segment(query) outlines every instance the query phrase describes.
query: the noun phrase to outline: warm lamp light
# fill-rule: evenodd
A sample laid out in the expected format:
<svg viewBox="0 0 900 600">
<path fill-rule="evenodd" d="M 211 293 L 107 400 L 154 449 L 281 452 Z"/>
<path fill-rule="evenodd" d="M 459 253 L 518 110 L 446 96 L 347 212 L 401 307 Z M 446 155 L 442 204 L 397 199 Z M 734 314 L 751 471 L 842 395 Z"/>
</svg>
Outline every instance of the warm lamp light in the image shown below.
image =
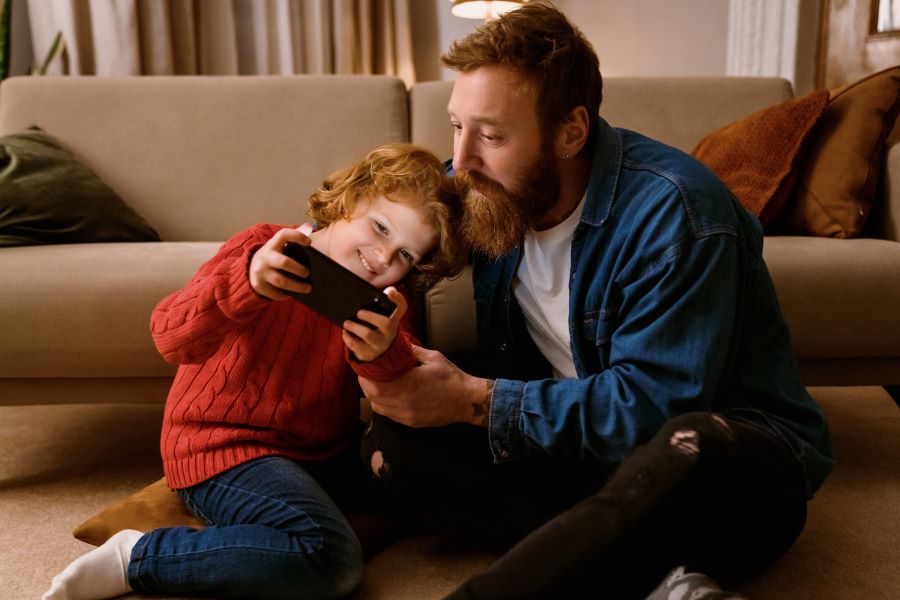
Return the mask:
<svg viewBox="0 0 900 600">
<path fill-rule="evenodd" d="M 523 0 L 451 0 L 453 5 L 451 10 L 453 15 L 464 18 L 491 20 L 508 11 L 518 8 L 523 4 Z"/>
</svg>

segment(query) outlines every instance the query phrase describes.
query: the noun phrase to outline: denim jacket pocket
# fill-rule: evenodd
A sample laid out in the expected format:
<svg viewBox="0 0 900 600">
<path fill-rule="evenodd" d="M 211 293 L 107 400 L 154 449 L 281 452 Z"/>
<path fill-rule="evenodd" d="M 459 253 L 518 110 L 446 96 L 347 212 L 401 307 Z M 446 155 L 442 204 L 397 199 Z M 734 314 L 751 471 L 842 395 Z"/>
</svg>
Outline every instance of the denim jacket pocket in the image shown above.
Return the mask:
<svg viewBox="0 0 900 600">
<path fill-rule="evenodd" d="M 581 322 L 581 334 L 585 342 L 592 345 L 595 349 L 598 365 L 601 370 L 607 369 L 609 365 L 611 340 L 614 326 L 614 313 L 607 309 L 598 309 L 600 310 L 589 311 L 583 314 Z"/>
</svg>

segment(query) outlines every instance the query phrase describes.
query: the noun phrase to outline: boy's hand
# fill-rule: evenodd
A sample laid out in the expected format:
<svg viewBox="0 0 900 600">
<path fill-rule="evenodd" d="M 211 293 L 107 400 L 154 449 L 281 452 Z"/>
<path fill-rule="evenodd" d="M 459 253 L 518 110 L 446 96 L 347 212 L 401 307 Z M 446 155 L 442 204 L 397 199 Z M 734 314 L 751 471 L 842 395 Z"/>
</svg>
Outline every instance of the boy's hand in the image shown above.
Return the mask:
<svg viewBox="0 0 900 600">
<path fill-rule="evenodd" d="M 374 329 L 350 320 L 344 322 L 343 341 L 348 348 L 359 361 L 370 361 L 375 359 L 385 352 L 396 336 L 400 322 L 408 307 L 405 296 L 392 286 L 385 289 L 385 293 L 396 305 L 394 312 L 388 317 L 366 310 L 361 310 L 356 314 L 357 318 L 374 326 Z"/>
<path fill-rule="evenodd" d="M 249 267 L 248 274 L 250 284 L 256 293 L 271 300 L 280 300 L 289 297 L 284 290 L 301 293 L 309 293 L 312 285 L 294 280 L 284 273 L 288 272 L 303 278 L 310 276 L 307 268 L 282 253 L 282 249 L 285 243 L 292 242 L 307 246 L 311 243 L 309 235 L 312 231 L 312 225 L 307 223 L 295 229 L 286 228 L 279 231 L 254 254 Z"/>
</svg>

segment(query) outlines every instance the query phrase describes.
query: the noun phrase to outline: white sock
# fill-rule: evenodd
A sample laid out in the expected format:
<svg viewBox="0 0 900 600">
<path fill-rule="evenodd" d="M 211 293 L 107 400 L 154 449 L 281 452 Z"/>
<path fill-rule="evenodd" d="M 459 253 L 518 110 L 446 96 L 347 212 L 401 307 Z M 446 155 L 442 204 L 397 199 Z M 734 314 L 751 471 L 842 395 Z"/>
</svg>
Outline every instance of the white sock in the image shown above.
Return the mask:
<svg viewBox="0 0 900 600">
<path fill-rule="evenodd" d="M 131 592 L 132 588 L 128 582 L 127 570 L 132 550 L 144 533 L 135 530 L 127 529 L 117 533 L 108 539 L 105 543 L 70 563 L 63 571 L 54 577 L 50 589 L 42 596 L 42 600 L 98 600 L 116 597 Z"/>
</svg>

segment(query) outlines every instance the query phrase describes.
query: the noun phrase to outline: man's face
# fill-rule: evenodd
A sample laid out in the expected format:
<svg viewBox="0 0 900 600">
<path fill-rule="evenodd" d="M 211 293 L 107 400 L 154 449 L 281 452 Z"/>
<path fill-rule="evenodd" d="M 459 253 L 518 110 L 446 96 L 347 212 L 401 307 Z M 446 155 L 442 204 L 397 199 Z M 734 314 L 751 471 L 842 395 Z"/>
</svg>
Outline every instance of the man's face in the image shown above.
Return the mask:
<svg viewBox="0 0 900 600">
<path fill-rule="evenodd" d="M 453 165 L 459 180 L 468 191 L 466 195 L 463 231 L 475 248 L 492 256 L 501 256 L 510 250 L 543 213 L 555 203 L 559 188 L 559 178 L 552 150 L 545 142 L 537 115 L 535 90 L 520 73 L 504 67 L 487 66 L 468 72 L 458 73 L 448 107 L 451 124 L 454 129 L 454 148 Z"/>
</svg>

